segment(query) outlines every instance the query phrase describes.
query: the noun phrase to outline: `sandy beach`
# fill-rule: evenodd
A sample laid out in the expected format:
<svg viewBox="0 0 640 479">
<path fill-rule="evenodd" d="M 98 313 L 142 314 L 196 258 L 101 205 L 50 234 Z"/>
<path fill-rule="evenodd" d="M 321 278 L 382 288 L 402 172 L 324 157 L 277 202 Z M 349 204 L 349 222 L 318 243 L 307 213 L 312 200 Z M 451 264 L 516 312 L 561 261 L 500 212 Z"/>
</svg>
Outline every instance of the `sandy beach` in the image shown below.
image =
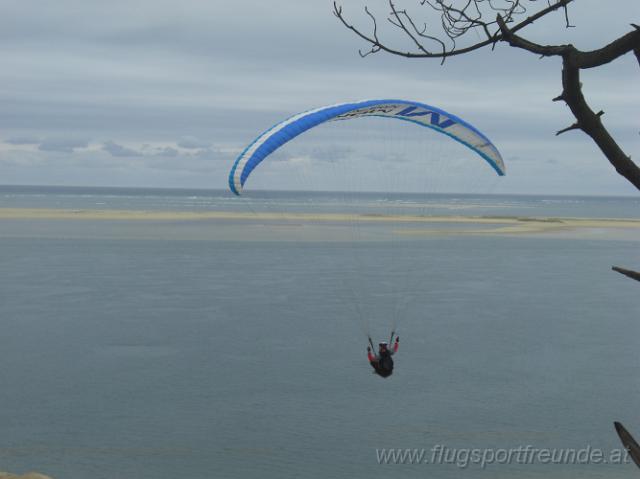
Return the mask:
<svg viewBox="0 0 640 479">
<path fill-rule="evenodd" d="M 412 224 L 412 228 L 400 228 L 395 231 L 400 234 L 413 235 L 429 234 L 529 234 L 587 230 L 624 230 L 630 233 L 640 230 L 640 220 L 632 219 L 606 218 L 511 217 L 501 216 L 458 216 L 382 215 L 319 213 L 238 212 L 216 211 L 197 212 L 189 211 L 160 211 L 95 209 L 11 208 L 0 208 L 0 220 L 51 220 L 105 221 L 158 222 L 202 222 L 216 220 L 235 220 L 239 222 L 260 222 L 268 224 L 274 222 L 311 223 L 315 224 L 330 223 L 335 224 L 356 222 L 361 223 Z M 462 225 L 477 226 L 472 229 L 448 229 Z M 420 228 L 419 224 L 424 224 L 426 228 Z"/>
</svg>

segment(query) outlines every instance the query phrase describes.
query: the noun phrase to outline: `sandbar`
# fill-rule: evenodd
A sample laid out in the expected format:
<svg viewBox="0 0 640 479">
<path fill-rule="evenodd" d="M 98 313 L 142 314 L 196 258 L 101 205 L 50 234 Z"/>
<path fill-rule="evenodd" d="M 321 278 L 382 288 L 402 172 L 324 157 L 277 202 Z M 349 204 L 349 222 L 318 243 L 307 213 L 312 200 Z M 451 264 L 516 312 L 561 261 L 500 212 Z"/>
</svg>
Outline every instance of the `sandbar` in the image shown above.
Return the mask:
<svg viewBox="0 0 640 479">
<path fill-rule="evenodd" d="M 26 220 L 36 222 L 40 220 L 67 220 L 107 222 L 111 221 L 140 222 L 186 222 L 233 221 L 277 226 L 288 223 L 313 224 L 319 226 L 326 222 L 334 225 L 359 223 L 384 224 L 394 225 L 396 234 L 409 235 L 468 234 L 511 235 L 553 233 L 605 230 L 621 230 L 630 233 L 640 232 L 640 219 L 608 218 L 573 218 L 498 216 L 463 216 L 389 215 L 332 213 L 254 212 L 226 211 L 169 211 L 147 210 L 81 209 L 32 208 L 0 208 L 0 220 Z M 475 227 L 457 231 L 450 230 L 457 225 Z"/>
</svg>

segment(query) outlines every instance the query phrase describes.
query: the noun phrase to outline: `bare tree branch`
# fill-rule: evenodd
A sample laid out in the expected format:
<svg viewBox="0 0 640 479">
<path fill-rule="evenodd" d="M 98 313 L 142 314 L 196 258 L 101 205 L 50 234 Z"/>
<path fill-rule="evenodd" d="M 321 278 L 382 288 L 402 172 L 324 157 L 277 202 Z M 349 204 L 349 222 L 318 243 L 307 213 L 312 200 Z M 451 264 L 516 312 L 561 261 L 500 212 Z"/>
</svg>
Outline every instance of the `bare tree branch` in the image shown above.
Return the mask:
<svg viewBox="0 0 640 479">
<path fill-rule="evenodd" d="M 622 443 L 629 455 L 637 466 L 640 467 L 640 445 L 636 441 L 633 436 L 629 433 L 621 423 L 616 421 L 614 424 L 617 433 Z"/>
<path fill-rule="evenodd" d="M 420 32 L 420 37 L 434 41 L 438 37 L 434 34 L 427 33 L 426 28 L 418 31 L 413 20 L 408 21 L 410 16 L 406 10 L 402 11 L 405 17 L 404 21 L 399 22 L 396 14 L 401 12 L 390 2 L 392 10 L 388 19 L 390 23 L 404 33 L 416 46 L 417 51 L 403 51 L 384 42 L 379 36 L 375 24 L 373 33 L 367 34 L 345 19 L 342 6 L 338 4 L 337 0 L 333 3 L 334 8 L 333 12 L 343 25 L 372 46 L 368 54 L 381 51 L 409 58 L 443 58 L 467 53 L 490 45 L 494 45 L 503 38 L 495 20 L 487 22 L 482 20 L 483 15 L 479 4 L 485 4 L 484 0 L 468 0 L 463 8 L 456 8 L 442 0 L 422 0 L 421 5 L 426 5 L 441 14 L 441 26 L 444 34 L 452 43 L 452 47 L 448 49 L 444 48 L 441 52 L 434 52 L 418 41 L 415 34 Z M 511 27 L 510 31 L 514 33 L 530 25 L 544 16 L 561 8 L 565 8 L 574 0 L 559 0 Z M 499 13 L 507 24 L 514 22 L 516 16 L 526 13 L 526 9 L 522 4 L 522 0 L 510 0 L 510 7 L 503 8 L 497 7 L 491 2 L 487 2 L 491 10 Z M 482 29 L 486 39 L 463 48 L 457 48 L 455 40 L 477 28 Z M 366 10 L 367 15 L 372 16 L 371 12 Z M 443 47 L 444 42 L 440 41 Z"/>
<path fill-rule="evenodd" d="M 502 34 L 501 39 L 514 47 L 520 48 L 542 56 L 555 56 L 562 55 L 575 47 L 569 45 L 552 46 L 536 44 L 514 34 L 514 32 L 508 28 L 505 21 L 500 14 L 498 14 L 496 20 Z"/>
<path fill-rule="evenodd" d="M 439 44 L 442 50 L 443 55 L 442 58 L 442 64 L 446 57 L 446 44 L 436 37 L 426 34 L 427 28 L 426 23 L 421 31 L 419 30 L 410 15 L 404 9 L 403 14 L 417 35 L 421 37 L 435 42 Z M 420 44 L 415 39 L 413 40 Z"/>
<path fill-rule="evenodd" d="M 556 132 L 556 136 L 560 136 L 559 135 L 572 130 L 580 129 L 580 125 L 577 123 L 575 123 L 570 126 L 560 130 Z"/>
<path fill-rule="evenodd" d="M 634 53 L 639 64 L 640 66 L 640 46 L 636 46 L 634 49 Z M 631 26 L 635 28 L 637 30 L 635 31 L 640 31 L 640 26 L 637 25 L 632 23 Z"/>
<path fill-rule="evenodd" d="M 564 101 L 570 109 L 576 121 L 569 127 L 559 130 L 556 135 L 573 130 L 580 130 L 589 135 L 617 171 L 640 191 L 640 169 L 614 140 L 602 122 L 603 111 L 596 113 L 591 109 L 583 95 L 580 74 L 581 70 L 602 66 L 632 51 L 640 64 L 640 26 L 631 23 L 633 30 L 601 48 L 593 51 L 580 51 L 572 45 L 542 45 L 521 37 L 516 33 L 552 12 L 563 10 L 566 28 L 572 27 L 569 19 L 568 6 L 573 0 L 548 0 L 545 7 L 516 24 L 516 18 L 527 13 L 526 0 L 505 0 L 501 7 L 492 0 L 461 0 L 456 3 L 452 0 L 420 0 L 420 5 L 428 7 L 439 14 L 443 33 L 442 40 L 428 30 L 426 22 L 421 29 L 406 10 L 400 10 L 389 0 L 391 11 L 388 18 L 391 25 L 402 32 L 414 45 L 416 51 L 401 51 L 390 46 L 381 39 L 375 17 L 366 7 L 365 12 L 373 20 L 373 32 L 367 35 L 346 20 L 341 6 L 334 2 L 334 13 L 345 26 L 371 45 L 369 54 L 382 51 L 409 58 L 445 58 L 470 52 L 489 45 L 493 47 L 500 41 L 505 41 L 511 46 L 533 53 L 542 57 L 557 56 L 562 59 L 562 80 L 563 92 L 552 101 Z M 457 39 L 477 28 L 482 28 L 485 39 L 463 48 L 457 48 Z M 436 42 L 442 50 L 433 52 L 424 42 Z M 487 12 L 492 13 L 496 19 L 486 20 Z M 447 47 L 447 41 L 452 43 Z"/>
<path fill-rule="evenodd" d="M 561 56 L 563 62 L 562 77 L 563 91 L 561 95 L 553 100 L 562 99 L 569 107 L 577 121 L 574 125 L 559 131 L 556 135 L 575 129 L 579 129 L 590 136 L 619 174 L 640 190 L 640 169 L 621 148 L 605 128 L 600 118 L 604 112 L 595 113 L 591 110 L 582 93 L 582 86 L 580 80 L 580 70 L 603 65 L 624 54 L 640 47 L 640 30 L 636 29 L 598 50 L 587 52 L 581 52 L 571 45 L 547 46 L 536 44 L 516 35 L 510 30 L 499 14 L 497 20 L 501 30 L 504 41 L 508 42 L 511 46 L 544 56 Z"/>
<path fill-rule="evenodd" d="M 635 272 L 637 271 L 630 270 L 615 266 L 614 267 L 613 265 L 612 270 L 620 273 L 630 278 L 635 280 L 640 281 L 640 272 Z"/>
<path fill-rule="evenodd" d="M 393 17 L 399 22 L 396 24 L 391 21 L 391 23 L 397 26 L 402 29 L 413 42 L 420 51 L 427 55 L 432 55 L 416 38 L 407 28 L 403 22 L 401 18 L 400 13 L 396 10 L 395 6 L 391 0 L 389 3 L 391 8 Z M 408 16 L 404 10 L 404 15 Z"/>
<path fill-rule="evenodd" d="M 637 50 L 640 46 L 640 28 L 628 33 L 605 46 L 599 49 L 587 52 L 581 52 L 576 50 L 576 63 L 579 68 L 584 69 L 598 67 L 607 64 L 625 54 Z"/>
<path fill-rule="evenodd" d="M 570 22 L 569 18 L 568 9 L 566 5 L 562 8 L 564 9 L 565 20 L 565 24 L 566 28 L 573 28 L 574 26 L 575 25 L 571 25 Z"/>
</svg>

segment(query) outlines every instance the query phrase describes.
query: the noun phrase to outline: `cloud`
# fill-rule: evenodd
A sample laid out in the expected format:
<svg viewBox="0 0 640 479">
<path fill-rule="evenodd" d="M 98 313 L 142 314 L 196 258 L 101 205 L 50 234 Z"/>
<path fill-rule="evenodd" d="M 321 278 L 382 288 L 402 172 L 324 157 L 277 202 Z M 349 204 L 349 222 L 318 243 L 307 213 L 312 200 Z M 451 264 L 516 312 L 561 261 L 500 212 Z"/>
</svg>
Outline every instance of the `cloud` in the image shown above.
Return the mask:
<svg viewBox="0 0 640 479">
<path fill-rule="evenodd" d="M 231 164 L 238 156 L 243 149 L 244 148 L 229 148 L 214 146 L 209 148 L 196 150 L 184 154 L 185 157 L 205 159 L 209 161 L 224 162 Z M 279 150 L 273 155 L 277 155 Z"/>
<path fill-rule="evenodd" d="M 73 153 L 76 148 L 86 148 L 89 143 L 85 140 L 69 138 L 51 138 L 43 140 L 38 147 L 39 151 L 52 152 L 56 152 Z"/>
<path fill-rule="evenodd" d="M 16 137 L 11 137 L 3 141 L 8 144 L 17 145 L 32 145 L 39 144 L 41 140 L 39 138 L 31 136 L 14 136 Z"/>
<path fill-rule="evenodd" d="M 563 105 L 550 103 L 560 87 L 558 59 L 537 60 L 534 56 L 501 44 L 497 48 L 449 59 L 442 68 L 437 62 L 411 61 L 382 53 L 359 59 L 357 49 L 367 47 L 332 15 L 330 2 L 303 2 L 292 0 L 233 2 L 186 0 L 182 3 L 139 0 L 133 11 L 128 1 L 94 2 L 67 0 L 74 7 L 61 9 L 55 2 L 39 2 L 37 10 L 28 2 L 4 2 L 2 38 L 3 69 L 12 73 L 0 77 L 0 129 L 7 140 L 0 140 L 4 158 L 14 144 L 15 156 L 34 153 L 39 162 L 49 159 L 63 178 L 73 178 L 77 184 L 111 181 L 115 186 L 153 168 L 179 169 L 184 175 L 141 176 L 148 185 L 185 181 L 179 185 L 225 184 L 228 166 L 249 142 L 268 127 L 295 113 L 322 105 L 370 97 L 404 97 L 437 105 L 468 120 L 492 139 L 506 158 L 517 156 L 515 163 L 522 166 L 556 154 L 560 162 L 577 168 L 577 158 L 605 161 L 587 136 L 575 134 L 575 143 L 552 135 L 574 119 Z M 632 157 L 640 147 L 636 124 L 628 120 L 637 116 L 638 100 L 634 96 L 637 66 L 631 54 L 624 59 L 584 73 L 584 88 L 591 101 L 607 113 L 606 122 L 619 142 Z M 566 30 L 562 13 L 527 28 L 527 37 L 542 43 L 571 43 L 584 50 L 597 48 L 629 30 L 628 15 L 608 16 L 609 3 L 593 1 L 570 7 L 571 21 L 579 27 Z M 277 163 L 307 157 L 329 166 L 346 158 L 389 160 L 389 155 L 355 144 L 348 135 L 358 129 L 354 124 L 345 133 L 336 128 L 316 142 L 311 131 L 272 156 Z M 15 174 L 16 181 L 45 183 L 54 177 L 40 165 Z M 65 156 L 85 143 L 41 140 L 69 136 L 68 131 L 86 138 L 114 139 Z M 343 2 L 348 19 L 367 29 L 371 26 L 360 2 Z M 523 186 L 545 193 L 548 189 L 548 169 L 529 172 Z M 618 0 L 618 11 L 637 11 L 638 0 Z M 80 160 L 91 157 L 91 168 L 102 168 L 105 175 L 98 175 Z M 605 169 L 602 189 L 612 184 L 606 176 L 616 173 Z M 207 168 L 220 168 L 206 180 L 201 173 Z M 255 46 L 267 42 L 270 47 L 257 55 Z M 283 183 L 295 177 L 282 167 Z M 597 191 L 586 184 L 581 192 Z M 269 15 L 275 10 L 288 15 Z"/>
<path fill-rule="evenodd" d="M 317 147 L 311 150 L 310 155 L 313 159 L 322 161 L 335 162 L 350 157 L 354 153 L 354 149 L 352 147 L 342 146 L 329 146 L 325 147 Z"/>
<path fill-rule="evenodd" d="M 174 157 L 178 156 L 179 151 L 172 147 L 163 147 L 165 148 L 160 148 L 156 154 L 157 156 L 166 157 Z"/>
<path fill-rule="evenodd" d="M 121 145 L 110 140 L 103 143 L 102 150 L 106 151 L 115 157 L 140 157 L 144 155 L 141 152 Z"/>
<path fill-rule="evenodd" d="M 187 149 L 194 149 L 209 148 L 212 146 L 211 142 L 201 140 L 193 136 L 184 136 L 176 143 L 179 147 Z"/>
</svg>

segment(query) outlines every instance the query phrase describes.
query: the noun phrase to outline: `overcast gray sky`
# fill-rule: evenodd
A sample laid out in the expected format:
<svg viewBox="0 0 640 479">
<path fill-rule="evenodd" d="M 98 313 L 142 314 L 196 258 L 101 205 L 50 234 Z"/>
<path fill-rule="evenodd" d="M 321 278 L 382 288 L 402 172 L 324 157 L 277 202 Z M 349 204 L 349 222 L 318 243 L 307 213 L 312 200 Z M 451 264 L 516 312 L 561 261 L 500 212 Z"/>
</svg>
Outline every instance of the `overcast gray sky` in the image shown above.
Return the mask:
<svg viewBox="0 0 640 479">
<path fill-rule="evenodd" d="M 405 98 L 435 105 L 463 117 L 489 136 L 502 152 L 509 173 L 491 191 L 551 194 L 635 194 L 635 190 L 619 177 L 586 135 L 573 131 L 555 138 L 554 132 L 574 122 L 565 104 L 550 102 L 560 91 L 560 61 L 540 58 L 504 45 L 448 60 L 442 67 L 438 61 L 410 60 L 379 54 L 360 59 L 358 49 L 367 47 L 333 17 L 330 0 L 219 1 L 115 0 L 104 2 L 81 0 L 0 0 L 0 184 L 42 184 L 226 188 L 228 172 L 237 153 L 259 133 L 290 114 L 327 104 L 370 98 Z M 631 54 L 609 65 L 583 74 L 584 91 L 594 110 L 605 110 L 604 121 L 626 151 L 634 158 L 640 157 L 638 63 Z M 630 30 L 629 22 L 640 23 L 639 0 L 578 0 L 569 8 L 575 28 L 565 29 L 562 14 L 537 23 L 526 34 L 540 43 L 572 43 L 583 49 L 597 48 Z M 333 156 L 365 162 L 367 137 L 354 128 L 353 142 L 331 129 L 304 142 L 301 137 L 280 154 L 276 173 L 258 178 L 256 186 L 285 188 L 295 182 L 295 169 Z M 367 27 L 360 0 L 344 0 L 346 16 Z M 410 7 L 419 1 L 404 1 Z"/>
</svg>

